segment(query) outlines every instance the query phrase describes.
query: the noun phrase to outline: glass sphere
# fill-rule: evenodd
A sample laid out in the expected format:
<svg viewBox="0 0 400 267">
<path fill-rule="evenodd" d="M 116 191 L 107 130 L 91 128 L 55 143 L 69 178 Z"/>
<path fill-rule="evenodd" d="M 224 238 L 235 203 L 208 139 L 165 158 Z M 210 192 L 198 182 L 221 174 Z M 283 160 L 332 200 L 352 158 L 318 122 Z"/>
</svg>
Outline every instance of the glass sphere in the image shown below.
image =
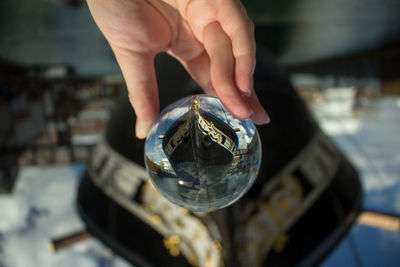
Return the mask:
<svg viewBox="0 0 400 267">
<path fill-rule="evenodd" d="M 194 95 L 180 100 L 172 104 L 162 111 L 152 126 L 145 144 L 145 158 L 146 166 L 153 184 L 158 191 L 171 202 L 186 209 L 198 212 L 206 212 L 225 207 L 236 201 L 248 190 L 255 180 L 261 163 L 261 143 L 256 127 L 250 119 L 240 120 L 232 116 L 221 103 L 217 97 L 206 95 Z"/>
</svg>

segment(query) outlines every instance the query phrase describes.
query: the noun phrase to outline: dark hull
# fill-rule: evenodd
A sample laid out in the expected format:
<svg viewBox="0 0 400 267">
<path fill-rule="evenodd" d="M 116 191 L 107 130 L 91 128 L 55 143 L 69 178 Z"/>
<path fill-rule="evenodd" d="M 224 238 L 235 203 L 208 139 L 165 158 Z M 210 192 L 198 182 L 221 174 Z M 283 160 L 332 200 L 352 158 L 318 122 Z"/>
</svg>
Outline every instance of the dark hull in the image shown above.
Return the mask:
<svg viewBox="0 0 400 267">
<path fill-rule="evenodd" d="M 263 160 L 258 177 L 253 186 L 245 196 L 233 205 L 216 212 L 209 213 L 207 218 L 188 213 L 204 223 L 213 222 L 207 231 L 214 238 L 220 240 L 225 256 L 224 260 L 225 266 L 251 266 L 241 262 L 239 257 L 243 250 L 239 247 L 247 245 L 242 236 L 245 232 L 246 220 L 256 216 L 259 208 L 260 196 L 264 194 L 263 188 L 274 185 L 273 190 L 261 200 L 267 202 L 272 201 L 274 194 L 282 190 L 282 186 L 277 182 L 279 172 L 283 169 L 305 150 L 310 142 L 320 131 L 302 102 L 283 75 L 274 73 L 275 69 L 266 63 L 268 58 L 259 47 L 258 54 L 262 59 L 258 61 L 255 77 L 255 86 L 262 105 L 266 107 L 272 119 L 272 124 L 258 128 L 262 144 Z M 262 255 L 260 265 L 265 266 L 313 266 L 323 259 L 343 237 L 354 221 L 360 207 L 362 191 L 358 176 L 354 169 L 344 156 L 338 151 L 336 164 L 331 171 L 332 175 L 324 187 L 318 187 L 309 182 L 309 174 L 302 168 L 305 159 L 299 159 L 299 168 L 291 170 L 287 175 L 298 178 L 296 184 L 301 190 L 300 199 L 305 199 L 319 188 L 319 192 L 308 207 L 302 201 L 296 209 L 304 207 L 304 211 L 296 218 L 292 220 L 282 235 L 286 238 L 283 246 L 273 246 Z M 146 200 L 141 197 L 144 186 L 139 184 L 138 189 L 125 197 L 121 192 L 109 190 L 118 176 L 118 168 L 108 167 L 109 171 L 104 171 L 112 157 L 105 153 L 100 165 L 83 178 L 79 188 L 78 199 L 78 209 L 89 230 L 111 248 L 136 266 L 189 266 L 188 259 L 182 256 L 171 256 L 164 243 L 166 236 L 145 222 L 128 209 L 129 204 L 134 204 L 140 207 L 144 205 Z M 144 166 L 143 157 L 143 142 L 135 139 L 130 131 L 124 130 L 127 126 L 134 125 L 134 119 L 127 98 L 123 96 L 110 122 L 106 142 L 112 151 L 137 164 Z M 169 225 L 176 226 L 178 230 L 186 225 L 177 221 Z M 178 154 L 172 160 L 178 163 L 185 159 Z M 330 157 L 333 150 L 327 149 L 325 157 Z M 196 243 L 194 238 L 187 241 L 190 246 Z M 212 235 L 214 230 L 218 230 L 221 235 Z M 325 165 L 327 161 L 322 161 L 322 167 L 331 167 Z M 176 93 L 176 99 L 184 97 Z M 167 84 L 170 77 L 165 77 Z M 162 208 L 159 215 L 163 215 Z"/>
<path fill-rule="evenodd" d="M 356 218 L 361 205 L 362 191 L 356 172 L 344 157 L 340 164 L 338 173 L 332 182 L 315 203 L 307 211 L 290 229 L 287 233 L 290 237 L 284 251 L 278 252 L 272 249 L 265 258 L 265 266 L 315 266 L 334 249 L 336 244 L 344 237 Z M 163 236 L 138 218 L 134 216 L 124 207 L 109 197 L 103 190 L 93 183 L 92 178 L 86 174 L 79 187 L 77 204 L 79 213 L 86 224 L 89 231 L 117 253 L 136 266 L 191 266 L 183 255 L 172 257 L 163 244 Z M 234 225 L 225 225 L 231 232 L 235 229 Z M 232 210 L 228 206 L 227 212 L 233 216 Z"/>
</svg>

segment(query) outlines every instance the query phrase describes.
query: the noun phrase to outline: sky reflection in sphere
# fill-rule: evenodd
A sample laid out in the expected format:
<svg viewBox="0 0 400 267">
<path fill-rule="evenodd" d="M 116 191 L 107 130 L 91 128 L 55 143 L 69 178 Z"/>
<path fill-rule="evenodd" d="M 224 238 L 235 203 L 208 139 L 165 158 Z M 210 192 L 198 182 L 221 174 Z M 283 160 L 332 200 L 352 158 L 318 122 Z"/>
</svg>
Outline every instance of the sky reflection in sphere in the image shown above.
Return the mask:
<svg viewBox="0 0 400 267">
<path fill-rule="evenodd" d="M 145 146 L 145 158 L 146 166 L 153 184 L 162 195 L 171 202 L 186 209 L 198 212 L 210 211 L 228 206 L 240 198 L 252 185 L 257 175 L 261 161 L 261 144 L 257 130 L 251 119 L 241 120 L 234 117 L 227 111 L 216 97 L 207 95 L 196 95 L 181 99 L 164 109 L 157 118 L 150 131 Z"/>
</svg>

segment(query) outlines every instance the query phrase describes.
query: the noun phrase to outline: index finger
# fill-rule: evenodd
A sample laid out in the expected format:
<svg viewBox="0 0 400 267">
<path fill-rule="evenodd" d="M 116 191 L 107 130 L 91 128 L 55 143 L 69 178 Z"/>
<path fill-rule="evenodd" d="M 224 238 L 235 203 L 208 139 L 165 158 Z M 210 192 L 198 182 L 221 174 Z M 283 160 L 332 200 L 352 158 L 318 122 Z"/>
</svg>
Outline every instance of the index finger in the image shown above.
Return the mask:
<svg viewBox="0 0 400 267">
<path fill-rule="evenodd" d="M 242 4 L 237 0 L 226 0 L 221 2 L 221 6 L 224 6 L 220 10 L 218 14 L 221 26 L 226 34 L 231 38 L 232 44 L 232 50 L 235 60 L 235 81 L 237 86 L 242 93 L 249 95 L 252 89 L 252 77 L 254 72 L 256 61 L 256 48 L 254 32 L 254 25 L 248 16 L 246 11 Z"/>
<path fill-rule="evenodd" d="M 243 119 L 247 118 L 252 114 L 252 110 L 246 104 L 240 96 L 236 86 L 232 79 L 234 68 L 234 59 L 231 47 L 231 41 L 227 35 L 223 31 L 218 21 L 207 25 L 203 32 L 203 40 L 205 49 L 210 59 L 210 74 L 211 82 L 217 94 L 221 101 L 228 110 L 238 118 Z"/>
</svg>

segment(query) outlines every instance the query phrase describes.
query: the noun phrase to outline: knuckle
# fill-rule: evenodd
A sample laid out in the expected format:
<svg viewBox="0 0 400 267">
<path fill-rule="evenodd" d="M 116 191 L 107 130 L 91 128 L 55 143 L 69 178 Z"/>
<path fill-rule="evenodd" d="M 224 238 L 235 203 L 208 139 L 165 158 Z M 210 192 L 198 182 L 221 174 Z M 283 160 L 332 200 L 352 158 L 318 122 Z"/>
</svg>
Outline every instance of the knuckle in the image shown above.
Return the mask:
<svg viewBox="0 0 400 267">
<path fill-rule="evenodd" d="M 254 24 L 252 20 L 248 17 L 244 18 L 242 22 L 240 24 L 240 28 L 245 29 L 251 31 L 255 30 L 254 29 Z"/>
<path fill-rule="evenodd" d="M 247 28 L 253 31 L 254 29 L 254 25 L 253 21 L 249 18 L 248 17 L 246 21 L 247 27 Z"/>
</svg>

